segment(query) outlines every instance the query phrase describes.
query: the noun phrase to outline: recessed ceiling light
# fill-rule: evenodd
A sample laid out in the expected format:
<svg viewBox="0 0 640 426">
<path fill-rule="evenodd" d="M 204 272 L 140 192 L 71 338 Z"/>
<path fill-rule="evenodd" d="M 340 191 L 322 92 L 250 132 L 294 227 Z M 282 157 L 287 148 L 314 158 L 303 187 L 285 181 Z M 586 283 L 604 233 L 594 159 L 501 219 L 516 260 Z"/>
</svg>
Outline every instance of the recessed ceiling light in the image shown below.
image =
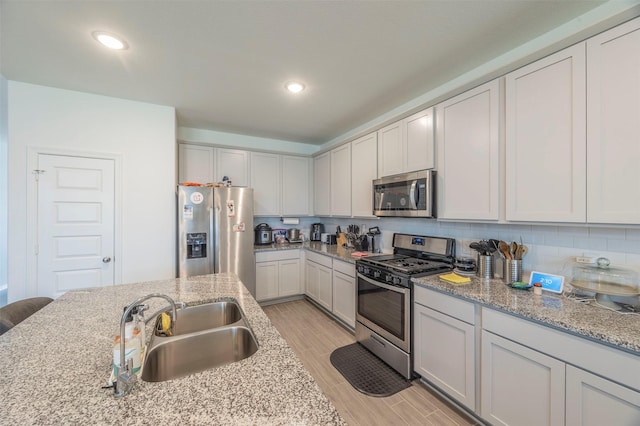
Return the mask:
<svg viewBox="0 0 640 426">
<path fill-rule="evenodd" d="M 304 90 L 305 88 L 304 84 L 296 82 L 289 82 L 285 84 L 286 89 L 291 92 L 294 93 L 298 93 Z"/>
<path fill-rule="evenodd" d="M 128 49 L 128 45 L 121 37 L 105 32 L 100 31 L 96 31 L 92 33 L 93 38 L 99 42 L 106 47 L 116 50 L 124 50 Z"/>
</svg>

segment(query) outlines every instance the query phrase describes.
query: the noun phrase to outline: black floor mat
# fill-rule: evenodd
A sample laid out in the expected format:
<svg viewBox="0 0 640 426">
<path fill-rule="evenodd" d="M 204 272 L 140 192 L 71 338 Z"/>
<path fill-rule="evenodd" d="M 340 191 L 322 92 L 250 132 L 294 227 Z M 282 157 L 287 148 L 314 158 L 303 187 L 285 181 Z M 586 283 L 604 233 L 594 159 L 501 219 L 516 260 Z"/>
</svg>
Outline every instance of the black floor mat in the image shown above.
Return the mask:
<svg viewBox="0 0 640 426">
<path fill-rule="evenodd" d="M 332 352 L 330 356 L 330 360 L 332 364 L 345 378 L 354 388 L 364 394 L 376 397 L 384 397 L 392 395 L 411 386 L 411 383 L 357 342 L 337 349 Z"/>
</svg>

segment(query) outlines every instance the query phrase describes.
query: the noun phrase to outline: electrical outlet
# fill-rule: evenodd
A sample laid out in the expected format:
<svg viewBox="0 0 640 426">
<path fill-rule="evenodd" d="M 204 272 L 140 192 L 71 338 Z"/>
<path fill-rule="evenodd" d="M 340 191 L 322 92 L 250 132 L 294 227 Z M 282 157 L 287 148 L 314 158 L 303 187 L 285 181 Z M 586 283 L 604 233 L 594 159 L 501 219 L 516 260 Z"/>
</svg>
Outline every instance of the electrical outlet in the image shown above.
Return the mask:
<svg viewBox="0 0 640 426">
<path fill-rule="evenodd" d="M 587 264 L 595 264 L 596 262 L 596 258 L 594 257 L 581 256 L 577 256 L 576 258 L 576 262 L 578 263 Z"/>
</svg>

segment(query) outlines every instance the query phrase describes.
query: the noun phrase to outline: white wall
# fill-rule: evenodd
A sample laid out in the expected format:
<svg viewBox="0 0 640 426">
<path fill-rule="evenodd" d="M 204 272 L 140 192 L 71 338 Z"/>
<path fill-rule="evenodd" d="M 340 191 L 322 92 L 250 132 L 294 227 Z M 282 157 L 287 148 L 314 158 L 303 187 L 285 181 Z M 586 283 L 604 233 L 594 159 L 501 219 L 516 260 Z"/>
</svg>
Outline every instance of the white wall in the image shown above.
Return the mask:
<svg viewBox="0 0 640 426">
<path fill-rule="evenodd" d="M 9 266 L 8 271 L 9 301 L 35 295 L 36 290 L 32 279 L 27 282 L 29 261 L 32 257 L 31 242 L 27 241 L 27 219 L 26 210 L 32 176 L 28 168 L 29 148 L 75 151 L 85 153 L 102 153 L 119 155 L 121 160 L 120 212 L 115 212 L 121 219 L 120 252 L 116 259 L 116 281 L 124 283 L 175 277 L 175 226 L 176 142 L 175 108 L 9 81 L 8 86 L 8 149 L 9 169 L 8 180 Z"/>
</svg>

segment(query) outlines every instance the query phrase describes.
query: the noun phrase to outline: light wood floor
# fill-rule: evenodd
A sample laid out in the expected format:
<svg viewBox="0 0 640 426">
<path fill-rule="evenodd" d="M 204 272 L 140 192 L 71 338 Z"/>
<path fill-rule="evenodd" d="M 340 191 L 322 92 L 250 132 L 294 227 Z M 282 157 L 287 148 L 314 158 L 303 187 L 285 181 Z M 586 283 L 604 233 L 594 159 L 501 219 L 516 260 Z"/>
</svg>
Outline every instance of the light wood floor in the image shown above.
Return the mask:
<svg viewBox="0 0 640 426">
<path fill-rule="evenodd" d="M 332 351 L 339 347 L 353 343 L 355 339 L 353 335 L 305 299 L 263 307 L 266 313 L 275 327 L 290 345 L 322 389 L 349 425 L 471 425 L 476 423 L 461 415 L 415 379 L 412 386 L 394 395 L 384 398 L 370 397 L 355 390 L 331 364 L 329 358 Z"/>
</svg>

